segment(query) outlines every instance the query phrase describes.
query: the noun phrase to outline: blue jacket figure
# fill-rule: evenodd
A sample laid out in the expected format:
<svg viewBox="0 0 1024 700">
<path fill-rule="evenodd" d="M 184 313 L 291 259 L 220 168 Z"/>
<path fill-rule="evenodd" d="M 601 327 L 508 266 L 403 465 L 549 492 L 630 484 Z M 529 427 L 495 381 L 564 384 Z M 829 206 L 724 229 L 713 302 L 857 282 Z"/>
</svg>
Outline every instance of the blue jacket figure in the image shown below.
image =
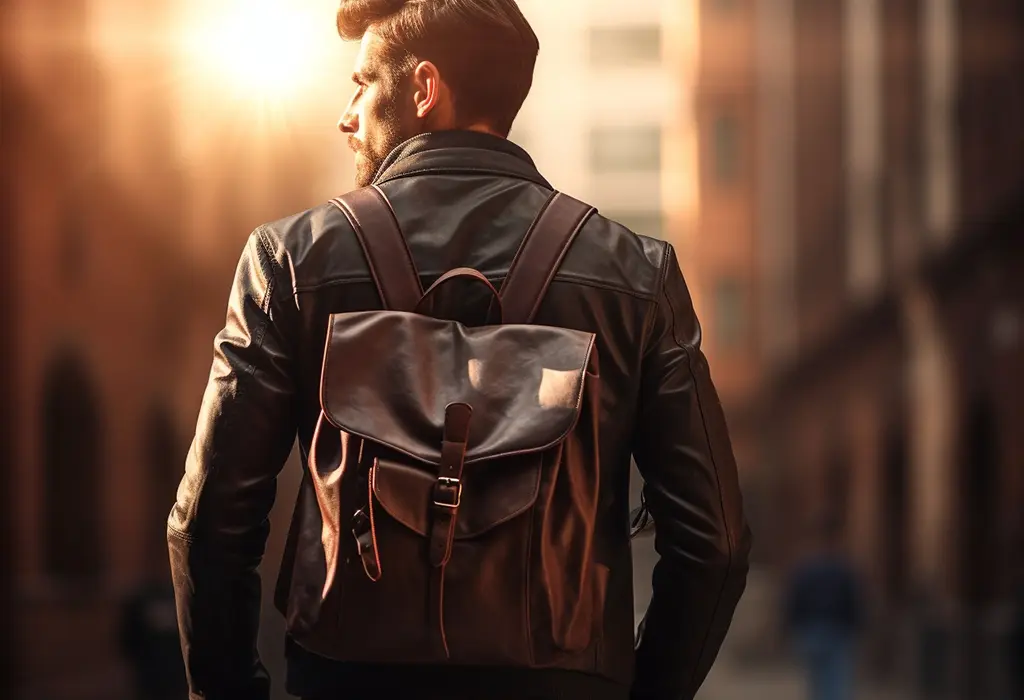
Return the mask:
<svg viewBox="0 0 1024 700">
<path fill-rule="evenodd" d="M 863 618 L 863 603 L 858 576 L 851 562 L 841 551 L 839 526 L 830 522 L 823 529 L 821 546 L 797 566 L 793 572 L 786 591 L 784 617 L 787 631 L 794 641 L 808 673 L 811 700 L 848 700 L 852 697 L 856 640 Z"/>
</svg>

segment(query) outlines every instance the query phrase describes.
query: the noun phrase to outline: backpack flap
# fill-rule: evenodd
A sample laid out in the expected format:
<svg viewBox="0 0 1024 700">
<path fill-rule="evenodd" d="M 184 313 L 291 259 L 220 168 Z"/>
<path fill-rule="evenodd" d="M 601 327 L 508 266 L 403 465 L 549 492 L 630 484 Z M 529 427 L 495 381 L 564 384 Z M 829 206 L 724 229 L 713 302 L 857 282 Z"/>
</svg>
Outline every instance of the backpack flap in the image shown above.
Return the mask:
<svg viewBox="0 0 1024 700">
<path fill-rule="evenodd" d="M 324 417 L 338 430 L 386 448 L 375 454 L 369 482 L 377 502 L 394 520 L 423 537 L 429 537 L 434 518 L 431 506 L 442 460 L 445 411 L 453 403 L 466 403 L 473 408 L 460 486 L 465 492 L 452 535 L 454 539 L 475 538 L 530 509 L 540 490 L 542 452 L 558 445 L 572 430 L 579 417 L 586 374 L 593 353 L 594 335 L 577 331 L 538 326 L 498 326 L 470 328 L 457 323 L 401 312 L 358 312 L 332 316 L 320 391 Z"/>
<path fill-rule="evenodd" d="M 556 445 L 568 435 L 579 417 L 585 378 L 596 338 L 591 333 L 543 326 L 512 325 L 468 328 L 456 323 L 403 312 L 368 311 L 331 315 L 321 383 L 321 405 L 327 419 L 339 430 L 381 444 L 427 465 L 440 464 L 445 409 L 452 402 L 465 402 L 474 408 L 465 465 L 508 455 L 542 451 Z"/>
</svg>

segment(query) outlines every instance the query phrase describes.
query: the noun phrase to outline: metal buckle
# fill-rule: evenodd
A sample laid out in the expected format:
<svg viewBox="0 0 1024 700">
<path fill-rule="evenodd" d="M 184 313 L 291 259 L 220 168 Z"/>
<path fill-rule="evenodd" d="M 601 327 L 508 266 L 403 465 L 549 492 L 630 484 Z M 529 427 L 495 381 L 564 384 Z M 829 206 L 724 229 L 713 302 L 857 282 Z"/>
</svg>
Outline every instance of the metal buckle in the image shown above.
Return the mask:
<svg viewBox="0 0 1024 700">
<path fill-rule="evenodd" d="M 353 515 L 351 531 L 357 545 L 358 554 L 362 555 L 371 550 L 373 546 L 372 537 L 372 530 L 369 517 L 363 509 L 360 509 Z"/>
<path fill-rule="evenodd" d="M 434 505 L 454 509 L 459 508 L 461 501 L 462 485 L 459 479 L 447 477 L 439 477 L 435 485 L 434 492 Z M 455 488 L 455 494 L 454 502 L 445 502 L 441 500 L 442 490 L 446 488 Z"/>
</svg>

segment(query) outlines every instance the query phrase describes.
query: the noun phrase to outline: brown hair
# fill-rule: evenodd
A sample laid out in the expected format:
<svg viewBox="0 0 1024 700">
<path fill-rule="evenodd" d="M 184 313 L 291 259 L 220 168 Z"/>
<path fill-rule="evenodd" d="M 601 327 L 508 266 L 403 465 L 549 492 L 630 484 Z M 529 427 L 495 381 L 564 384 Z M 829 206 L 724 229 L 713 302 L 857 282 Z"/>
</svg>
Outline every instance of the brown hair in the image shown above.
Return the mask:
<svg viewBox="0 0 1024 700">
<path fill-rule="evenodd" d="M 456 116 L 463 123 L 483 122 L 507 135 L 530 90 L 540 42 L 514 0 L 342 0 L 336 16 L 338 32 L 344 40 L 359 40 L 371 28 L 388 48 L 389 70 L 395 74 L 405 74 L 421 61 L 433 62 L 452 91 Z"/>
</svg>

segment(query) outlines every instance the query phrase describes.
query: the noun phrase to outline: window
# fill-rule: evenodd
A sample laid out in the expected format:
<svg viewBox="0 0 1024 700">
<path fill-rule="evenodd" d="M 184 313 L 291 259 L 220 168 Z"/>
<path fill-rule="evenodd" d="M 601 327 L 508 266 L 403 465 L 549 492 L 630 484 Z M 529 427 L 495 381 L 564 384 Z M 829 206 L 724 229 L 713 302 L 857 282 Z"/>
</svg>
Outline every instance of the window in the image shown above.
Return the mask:
<svg viewBox="0 0 1024 700">
<path fill-rule="evenodd" d="M 707 0 L 707 4 L 711 7 L 712 10 L 724 13 L 736 10 L 740 3 L 740 0 Z"/>
<path fill-rule="evenodd" d="M 88 234 L 86 230 L 82 212 L 75 207 L 69 205 L 63 218 L 59 233 L 58 262 L 59 276 L 65 284 L 72 286 L 80 282 L 83 275 Z"/>
<path fill-rule="evenodd" d="M 746 318 L 744 292 L 743 286 L 740 281 L 732 278 L 724 278 L 717 282 L 714 292 L 714 323 L 716 330 L 716 345 L 723 350 L 730 350 L 735 349 L 742 345 L 746 331 Z"/>
<path fill-rule="evenodd" d="M 736 117 L 727 113 L 716 115 L 712 122 L 711 145 L 711 162 L 714 181 L 722 184 L 729 184 L 737 179 L 739 172 L 739 128 Z"/>
<path fill-rule="evenodd" d="M 169 510 L 174 500 L 177 487 L 184 474 L 184 467 L 187 448 L 181 441 L 172 415 L 167 406 L 162 403 L 155 403 L 150 407 L 145 426 L 146 458 L 150 472 L 148 482 L 153 488 L 152 496 L 155 502 L 154 513 Z"/>
<path fill-rule="evenodd" d="M 839 527 L 845 525 L 849 507 L 851 480 L 849 453 L 836 447 L 827 459 L 824 477 L 824 488 L 827 511 Z"/>
<path fill-rule="evenodd" d="M 660 26 L 639 26 L 637 27 L 595 27 L 590 29 L 588 40 L 589 58 L 592 65 L 603 67 L 623 67 L 632 65 L 658 63 L 661 59 L 662 38 Z"/>
<path fill-rule="evenodd" d="M 103 571 L 101 543 L 105 540 L 100 531 L 102 458 L 102 426 L 97 396 L 86 367 L 77 356 L 69 353 L 56 360 L 48 370 L 43 389 L 41 438 L 42 446 L 45 502 L 43 512 L 44 560 L 47 573 L 62 580 L 80 582 L 95 581 Z"/>
<path fill-rule="evenodd" d="M 150 406 L 144 427 L 145 451 L 143 462 L 148 468 L 147 482 L 150 491 L 148 495 L 151 505 L 145 522 L 147 549 L 151 570 L 162 575 L 167 565 L 167 557 L 164 545 L 166 534 L 166 516 L 175 500 L 177 488 L 184 474 L 185 459 L 188 447 L 182 440 L 169 407 L 165 403 L 157 401 Z"/>
<path fill-rule="evenodd" d="M 593 129 L 590 139 L 590 162 L 592 170 L 598 173 L 660 171 L 661 163 L 661 131 L 659 127 L 605 127 Z"/>
<path fill-rule="evenodd" d="M 663 239 L 664 235 L 663 226 L 663 217 L 661 212 L 607 212 L 601 211 L 602 215 L 609 219 L 619 223 L 637 234 L 659 239 Z"/>
</svg>

